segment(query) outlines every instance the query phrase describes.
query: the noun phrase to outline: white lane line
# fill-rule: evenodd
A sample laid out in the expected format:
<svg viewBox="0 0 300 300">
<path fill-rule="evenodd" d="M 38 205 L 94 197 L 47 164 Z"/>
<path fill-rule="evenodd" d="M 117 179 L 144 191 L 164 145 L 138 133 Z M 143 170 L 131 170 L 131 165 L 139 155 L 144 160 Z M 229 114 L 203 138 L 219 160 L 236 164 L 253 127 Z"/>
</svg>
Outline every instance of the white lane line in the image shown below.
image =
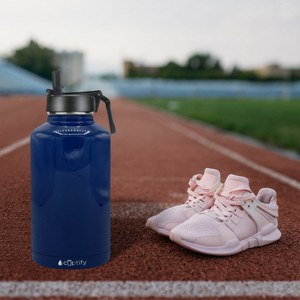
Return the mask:
<svg viewBox="0 0 300 300">
<path fill-rule="evenodd" d="M 101 296 L 118 297 L 178 297 L 182 298 L 193 297 L 213 297 L 236 296 L 275 296 L 279 297 L 288 296 L 300 296 L 300 281 L 266 281 L 262 282 L 258 281 L 223 281 L 219 282 L 207 281 L 115 281 L 28 281 L 19 282 L 5 281 L 0 283 L 0 297 L 42 297 L 61 296 L 76 297 L 80 298 L 85 297 L 97 297 Z"/>
<path fill-rule="evenodd" d="M 30 141 L 30 137 L 31 136 L 27 137 L 12 144 L 0 150 L 0 157 L 1 157 L 21 147 L 29 143 Z"/>
<path fill-rule="evenodd" d="M 236 152 L 235 152 L 216 143 L 209 140 L 197 133 L 188 128 L 173 122 L 171 123 L 162 123 L 166 126 L 196 141 L 200 144 L 204 146 L 214 150 L 239 162 L 253 169 L 258 171 L 287 184 L 300 191 L 300 184 L 297 180 L 293 179 L 273 170 L 260 165 Z"/>
</svg>

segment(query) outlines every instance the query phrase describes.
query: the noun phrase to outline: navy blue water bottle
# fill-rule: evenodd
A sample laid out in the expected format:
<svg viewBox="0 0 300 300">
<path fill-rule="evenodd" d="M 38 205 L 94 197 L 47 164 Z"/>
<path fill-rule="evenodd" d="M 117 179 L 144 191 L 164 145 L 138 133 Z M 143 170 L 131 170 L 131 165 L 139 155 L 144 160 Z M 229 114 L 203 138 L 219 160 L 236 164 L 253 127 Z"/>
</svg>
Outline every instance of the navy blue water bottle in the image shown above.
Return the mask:
<svg viewBox="0 0 300 300">
<path fill-rule="evenodd" d="M 48 121 L 31 132 L 31 210 L 32 232 L 32 260 L 38 264 L 46 267 L 62 269 L 84 269 L 98 266 L 107 262 L 110 257 L 110 134 L 105 128 L 94 122 L 92 114 L 97 111 L 100 100 L 105 102 L 111 131 L 113 135 L 115 131 L 109 100 L 99 91 L 71 93 L 62 93 L 59 71 L 52 72 L 53 90 L 48 90 L 47 103 Z"/>
</svg>

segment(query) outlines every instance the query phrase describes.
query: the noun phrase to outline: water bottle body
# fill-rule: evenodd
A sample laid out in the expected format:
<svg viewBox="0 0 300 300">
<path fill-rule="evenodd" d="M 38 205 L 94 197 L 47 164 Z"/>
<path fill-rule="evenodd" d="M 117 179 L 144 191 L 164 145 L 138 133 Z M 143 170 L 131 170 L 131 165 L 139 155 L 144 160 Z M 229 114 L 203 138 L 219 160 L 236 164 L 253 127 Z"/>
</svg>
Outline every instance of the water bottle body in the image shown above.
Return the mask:
<svg viewBox="0 0 300 300">
<path fill-rule="evenodd" d="M 108 261 L 110 256 L 110 135 L 107 130 L 93 121 L 92 115 L 49 115 L 46 123 L 35 129 L 31 136 L 31 185 L 32 195 L 31 208 L 32 230 L 32 257 L 35 262 L 45 267 L 68 269 L 82 269 L 94 267 L 101 265 Z"/>
</svg>

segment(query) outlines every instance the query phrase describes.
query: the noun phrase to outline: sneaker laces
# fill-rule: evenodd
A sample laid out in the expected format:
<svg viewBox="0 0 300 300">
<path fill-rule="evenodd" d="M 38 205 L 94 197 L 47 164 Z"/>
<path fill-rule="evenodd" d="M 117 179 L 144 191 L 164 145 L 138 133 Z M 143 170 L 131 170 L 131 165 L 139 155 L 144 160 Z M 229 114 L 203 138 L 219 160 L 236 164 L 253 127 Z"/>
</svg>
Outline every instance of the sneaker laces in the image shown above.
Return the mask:
<svg viewBox="0 0 300 300">
<path fill-rule="evenodd" d="M 239 212 L 242 209 L 238 207 L 245 204 L 245 201 L 252 199 L 255 197 L 254 193 L 251 191 L 249 186 L 241 186 L 234 189 L 229 192 L 222 192 L 224 191 L 219 192 L 217 191 L 214 196 L 215 200 L 214 206 L 209 210 L 204 213 L 211 213 L 217 216 L 219 220 L 223 221 L 227 220 L 227 218 L 232 216 L 233 214 L 239 217 Z M 233 194 L 239 191 L 245 191 L 244 195 L 239 195 Z"/>
<path fill-rule="evenodd" d="M 200 174 L 196 175 L 195 175 L 190 179 L 189 183 L 190 187 L 187 191 L 189 196 L 188 197 L 187 201 L 184 203 L 191 207 L 196 205 L 202 202 L 205 202 L 205 196 L 212 197 L 214 197 L 213 196 L 215 192 L 213 189 L 212 191 L 209 189 L 204 189 L 200 184 L 200 180 L 197 180 L 198 177 L 200 177 L 200 179 L 204 176 Z M 196 193 L 195 190 L 198 186 L 202 190 L 198 190 Z"/>
</svg>

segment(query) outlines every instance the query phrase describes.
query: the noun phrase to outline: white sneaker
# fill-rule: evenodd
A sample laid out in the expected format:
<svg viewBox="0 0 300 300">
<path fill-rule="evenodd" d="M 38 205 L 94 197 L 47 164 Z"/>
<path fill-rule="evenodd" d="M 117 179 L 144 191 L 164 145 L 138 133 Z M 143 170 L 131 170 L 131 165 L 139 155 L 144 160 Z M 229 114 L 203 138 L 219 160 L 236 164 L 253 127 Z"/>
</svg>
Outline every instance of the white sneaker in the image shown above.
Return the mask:
<svg viewBox="0 0 300 300">
<path fill-rule="evenodd" d="M 201 174 L 195 175 L 191 178 L 189 183 L 190 187 L 188 190 L 188 198 L 185 204 L 179 205 L 169 208 L 154 216 L 148 219 L 145 226 L 155 231 L 160 234 L 165 236 L 169 236 L 171 230 L 177 226 L 184 222 L 190 218 L 195 214 L 203 211 L 213 206 L 214 200 L 213 196 L 215 192 L 221 184 L 220 179 L 220 173 L 218 170 L 206 168 L 203 177 Z"/>
<path fill-rule="evenodd" d="M 215 255 L 232 255 L 252 247 L 256 247 L 266 245 L 276 241 L 281 237 L 281 233 L 277 228 L 278 207 L 276 203 L 276 193 L 273 189 L 267 188 L 261 189 L 256 197 L 250 189 L 248 179 L 240 176 L 229 175 L 226 180 L 224 186 L 221 186 L 215 195 L 215 202 L 212 208 L 201 213 L 195 214 L 188 220 L 171 231 L 170 238 L 173 241 L 189 249 L 206 254 Z"/>
</svg>

